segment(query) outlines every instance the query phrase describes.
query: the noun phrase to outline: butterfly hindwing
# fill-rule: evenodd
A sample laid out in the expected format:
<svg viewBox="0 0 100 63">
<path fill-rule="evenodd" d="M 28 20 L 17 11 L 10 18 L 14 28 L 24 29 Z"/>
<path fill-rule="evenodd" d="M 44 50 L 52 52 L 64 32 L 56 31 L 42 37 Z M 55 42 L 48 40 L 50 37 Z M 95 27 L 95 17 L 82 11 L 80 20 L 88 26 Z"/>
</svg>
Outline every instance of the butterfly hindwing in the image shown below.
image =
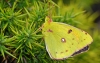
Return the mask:
<svg viewBox="0 0 100 63">
<path fill-rule="evenodd" d="M 42 32 L 44 36 L 46 47 L 47 50 L 49 54 L 52 59 L 62 59 L 67 58 L 74 55 L 75 54 L 77 54 L 74 52 L 77 52 L 82 49 L 88 45 L 92 42 L 92 39 L 90 35 L 84 31 L 81 30 L 72 26 L 62 23 L 56 22 L 50 22 L 52 21 L 48 22 L 50 23 L 46 22 L 43 24 Z"/>
</svg>

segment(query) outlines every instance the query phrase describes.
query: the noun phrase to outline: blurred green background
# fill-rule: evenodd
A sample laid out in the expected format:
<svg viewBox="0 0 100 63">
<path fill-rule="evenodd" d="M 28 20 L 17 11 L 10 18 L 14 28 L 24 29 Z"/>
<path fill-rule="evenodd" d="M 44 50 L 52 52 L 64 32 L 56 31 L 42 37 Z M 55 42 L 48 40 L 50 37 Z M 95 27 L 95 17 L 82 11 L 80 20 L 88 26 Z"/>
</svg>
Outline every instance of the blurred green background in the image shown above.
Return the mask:
<svg viewBox="0 0 100 63">
<path fill-rule="evenodd" d="M 0 0 L 0 63 L 100 63 L 100 43 L 99 45 L 100 39 L 100 0 Z M 93 41 L 91 45 L 90 44 L 90 48 L 88 51 L 70 58 L 63 60 L 52 60 L 49 56 L 45 48 L 45 43 L 43 39 L 43 36 L 41 32 L 40 28 L 44 22 L 45 17 L 49 14 L 50 14 L 50 12 L 53 19 L 53 21 L 62 22 L 66 23 L 79 28 L 86 31 L 93 37 Z M 52 3 L 51 4 L 50 6 L 48 2 Z"/>
</svg>

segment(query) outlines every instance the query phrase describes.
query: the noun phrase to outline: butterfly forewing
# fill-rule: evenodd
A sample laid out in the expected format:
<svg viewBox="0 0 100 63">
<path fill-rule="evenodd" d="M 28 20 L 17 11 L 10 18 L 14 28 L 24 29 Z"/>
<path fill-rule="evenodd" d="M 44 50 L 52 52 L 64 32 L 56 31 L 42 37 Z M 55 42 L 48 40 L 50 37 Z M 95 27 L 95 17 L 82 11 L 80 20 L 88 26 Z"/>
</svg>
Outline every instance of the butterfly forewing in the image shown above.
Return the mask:
<svg viewBox="0 0 100 63">
<path fill-rule="evenodd" d="M 61 23 L 57 23 L 63 26 L 61 27 L 69 28 L 67 29 L 72 29 L 73 33 L 72 31 L 72 34 L 78 43 L 78 48 L 77 49 L 79 50 L 88 45 L 91 44 L 91 43 L 93 40 L 91 36 L 86 32 L 75 27 L 71 26 L 67 24 Z"/>
</svg>

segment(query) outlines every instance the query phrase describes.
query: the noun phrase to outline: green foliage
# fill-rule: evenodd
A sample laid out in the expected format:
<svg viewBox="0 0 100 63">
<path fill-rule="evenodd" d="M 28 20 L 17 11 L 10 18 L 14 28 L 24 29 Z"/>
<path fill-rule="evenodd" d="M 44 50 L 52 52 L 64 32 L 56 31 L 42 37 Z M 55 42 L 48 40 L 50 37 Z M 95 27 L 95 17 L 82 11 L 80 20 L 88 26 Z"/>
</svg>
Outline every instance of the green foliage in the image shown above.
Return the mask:
<svg viewBox="0 0 100 63">
<path fill-rule="evenodd" d="M 83 6 L 81 7 L 78 6 L 79 2 L 77 3 L 73 3 L 73 2 L 67 6 L 65 5 L 60 1 L 56 5 L 53 1 L 49 0 L 50 3 L 52 3 L 51 7 L 49 9 L 49 5 L 47 1 L 45 0 L 10 0 L 1 0 L 0 3 L 0 57 L 2 57 L 1 62 L 2 63 L 7 61 L 9 63 L 44 63 L 79 63 L 85 62 L 83 61 L 86 60 L 85 63 L 92 63 L 92 59 L 93 58 L 100 58 L 99 56 L 94 53 L 99 53 L 98 50 L 93 47 L 94 46 L 98 48 L 99 48 L 100 45 L 98 44 L 97 44 L 100 39 L 98 32 L 94 33 L 96 32 L 94 30 L 93 35 L 90 29 L 95 27 L 93 25 L 93 20 L 98 16 L 97 13 L 96 13 L 90 16 L 91 15 L 90 14 L 92 13 L 86 13 L 84 14 Z M 46 53 L 45 45 L 42 34 L 40 29 L 42 25 L 44 22 L 45 17 L 47 16 L 50 11 L 52 11 L 52 14 L 51 14 L 54 21 L 60 22 L 64 22 L 72 25 L 75 26 L 79 27 L 90 32 L 94 39 L 95 39 L 89 51 L 73 58 L 70 58 L 66 60 L 62 60 L 56 61 L 58 60 L 52 60 L 49 56 L 47 52 Z M 95 59 L 96 63 L 99 63 L 99 60 L 97 59 Z M 87 20 L 87 18 L 89 15 L 90 17 Z M 87 59 L 90 58 L 91 60 L 89 60 Z M 87 22 L 88 20 L 88 24 Z M 60 8 L 61 7 L 63 8 Z"/>
<path fill-rule="evenodd" d="M 10 45 L 12 45 L 12 43 L 11 43 L 13 39 L 11 38 L 7 38 L 9 37 L 2 35 L 4 34 L 0 34 L 0 53 L 3 57 L 5 60 L 5 53 L 15 58 L 17 58 L 15 56 L 11 54 L 8 50 L 10 50 Z M 9 47 L 9 48 L 8 49 L 8 47 Z"/>
</svg>

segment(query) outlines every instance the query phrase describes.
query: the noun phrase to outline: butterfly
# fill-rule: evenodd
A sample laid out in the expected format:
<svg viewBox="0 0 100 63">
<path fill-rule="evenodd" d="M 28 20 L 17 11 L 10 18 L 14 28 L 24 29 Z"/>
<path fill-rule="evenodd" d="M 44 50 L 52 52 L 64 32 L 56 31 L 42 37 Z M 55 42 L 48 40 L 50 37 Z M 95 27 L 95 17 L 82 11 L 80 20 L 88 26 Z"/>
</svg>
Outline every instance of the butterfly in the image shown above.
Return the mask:
<svg viewBox="0 0 100 63">
<path fill-rule="evenodd" d="M 47 17 L 45 19 L 45 23 L 43 23 L 42 28 L 42 34 L 43 34 L 46 46 L 46 49 L 49 54 L 49 55 L 51 58 L 52 59 L 61 60 L 65 59 L 69 57 L 71 57 L 77 54 L 84 52 L 88 50 L 89 46 L 93 40 L 91 36 L 86 32 L 70 25 L 63 23 L 57 22 L 53 22 L 51 18 Z"/>
</svg>

